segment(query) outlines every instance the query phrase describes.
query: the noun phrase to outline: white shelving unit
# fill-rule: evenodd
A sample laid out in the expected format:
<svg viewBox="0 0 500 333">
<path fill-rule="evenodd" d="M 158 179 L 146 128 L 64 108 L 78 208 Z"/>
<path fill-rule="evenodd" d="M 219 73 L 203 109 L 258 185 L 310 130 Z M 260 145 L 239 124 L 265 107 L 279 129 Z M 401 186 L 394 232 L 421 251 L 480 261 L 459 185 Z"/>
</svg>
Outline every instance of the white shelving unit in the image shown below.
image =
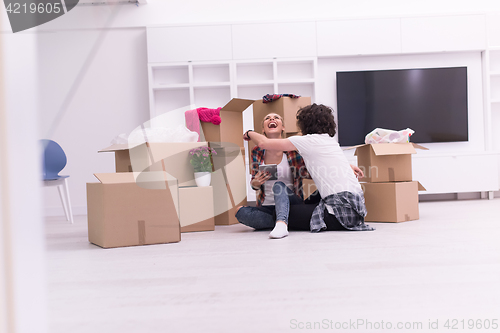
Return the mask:
<svg viewBox="0 0 500 333">
<path fill-rule="evenodd" d="M 316 58 L 304 58 L 302 59 L 277 59 L 258 61 L 241 61 L 235 62 L 235 77 L 236 93 L 238 97 L 255 99 L 259 99 L 266 94 L 277 94 L 290 93 L 310 97 L 315 101 L 317 61 Z"/>
<path fill-rule="evenodd" d="M 183 108 L 187 108 L 191 105 L 214 107 L 222 105 L 229 101 L 232 95 L 231 90 L 231 67 L 229 62 L 201 62 L 197 63 L 188 62 L 184 63 L 150 63 L 149 66 L 150 115 L 151 119 L 158 115 L 178 109 Z"/>
<path fill-rule="evenodd" d="M 267 94 L 290 93 L 310 97 L 315 101 L 317 62 L 316 58 L 303 58 L 299 59 L 279 59 L 217 62 L 154 63 L 149 63 L 150 113 L 151 118 L 176 109 L 193 105 L 197 107 L 217 107 L 225 105 L 231 98 L 237 97 L 251 99 L 260 99 Z M 244 114 L 245 127 L 253 128 L 251 111 Z"/>
<path fill-rule="evenodd" d="M 489 107 L 490 119 L 492 124 L 500 124 L 500 47 L 496 47 L 488 50 L 487 53 L 487 67 L 489 71 L 488 81 L 486 87 L 489 98 L 488 109 Z M 499 152 L 500 150 L 500 138 L 496 132 L 494 128 L 491 129 L 492 137 L 492 150 Z"/>
</svg>

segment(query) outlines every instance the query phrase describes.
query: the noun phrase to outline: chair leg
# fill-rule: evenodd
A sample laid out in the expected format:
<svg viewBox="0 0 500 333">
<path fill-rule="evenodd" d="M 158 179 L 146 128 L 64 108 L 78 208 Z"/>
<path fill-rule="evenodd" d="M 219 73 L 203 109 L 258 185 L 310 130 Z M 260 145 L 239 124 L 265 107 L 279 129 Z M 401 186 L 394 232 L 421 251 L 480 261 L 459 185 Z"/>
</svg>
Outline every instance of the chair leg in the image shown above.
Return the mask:
<svg viewBox="0 0 500 333">
<path fill-rule="evenodd" d="M 74 223 L 72 210 L 70 197 L 68 183 L 68 178 L 66 178 L 64 179 L 65 187 L 65 191 L 67 204 L 69 215 L 69 220 L 72 224 Z"/>
<path fill-rule="evenodd" d="M 64 192 L 65 189 L 62 184 L 60 185 L 57 186 L 57 187 L 59 194 L 63 207 L 66 219 L 68 221 L 70 220 L 68 210 L 67 208 L 66 195 Z"/>
</svg>

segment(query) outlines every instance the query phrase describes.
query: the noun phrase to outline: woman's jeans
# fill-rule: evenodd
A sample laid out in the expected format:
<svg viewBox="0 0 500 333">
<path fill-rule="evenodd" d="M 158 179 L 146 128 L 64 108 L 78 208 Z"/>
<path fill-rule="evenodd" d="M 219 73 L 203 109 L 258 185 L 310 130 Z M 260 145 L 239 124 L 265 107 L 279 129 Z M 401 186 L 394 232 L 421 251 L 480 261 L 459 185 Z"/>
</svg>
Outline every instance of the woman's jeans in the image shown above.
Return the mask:
<svg viewBox="0 0 500 333">
<path fill-rule="evenodd" d="M 275 204 L 275 206 L 245 207 L 240 208 L 236 215 L 239 222 L 255 229 L 270 229 L 274 228 L 276 221 L 284 221 L 287 225 L 290 209 L 290 205 L 299 205 L 304 204 L 303 200 L 289 189 L 283 182 L 278 181 L 273 185 L 273 189 Z"/>
</svg>

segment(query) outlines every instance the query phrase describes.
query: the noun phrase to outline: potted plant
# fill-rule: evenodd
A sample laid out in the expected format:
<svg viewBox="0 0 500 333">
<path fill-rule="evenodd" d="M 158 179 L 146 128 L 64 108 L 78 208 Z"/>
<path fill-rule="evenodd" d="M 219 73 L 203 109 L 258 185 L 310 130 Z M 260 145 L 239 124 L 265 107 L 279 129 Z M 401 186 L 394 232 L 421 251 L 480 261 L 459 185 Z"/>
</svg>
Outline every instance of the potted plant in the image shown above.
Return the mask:
<svg viewBox="0 0 500 333">
<path fill-rule="evenodd" d="M 206 146 L 202 146 L 190 150 L 191 159 L 190 162 L 194 169 L 195 181 L 198 187 L 210 186 L 211 179 L 212 165 L 211 156 L 212 154 L 216 155 L 217 154 L 215 150 L 211 148 Z"/>
</svg>

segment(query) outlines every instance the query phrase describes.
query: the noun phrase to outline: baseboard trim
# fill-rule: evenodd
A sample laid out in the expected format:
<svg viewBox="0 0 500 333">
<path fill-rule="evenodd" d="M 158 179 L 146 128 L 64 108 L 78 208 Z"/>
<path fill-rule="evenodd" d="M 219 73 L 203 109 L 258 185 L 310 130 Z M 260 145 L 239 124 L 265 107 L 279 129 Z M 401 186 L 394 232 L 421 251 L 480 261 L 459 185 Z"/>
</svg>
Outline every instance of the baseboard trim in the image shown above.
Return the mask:
<svg viewBox="0 0 500 333">
<path fill-rule="evenodd" d="M 488 192 L 463 192 L 459 193 L 448 193 L 428 194 L 422 193 L 424 194 L 419 194 L 419 202 L 432 201 L 438 201 L 461 200 L 469 200 L 488 199 Z M 493 192 L 493 197 L 496 198 L 500 197 L 500 191 Z"/>
<path fill-rule="evenodd" d="M 469 192 L 467 193 L 455 193 L 433 194 L 420 194 L 419 198 L 421 202 L 430 201 L 460 200 L 475 199 L 481 199 L 481 192 Z M 64 216 L 64 211 L 62 206 L 54 206 L 52 207 L 45 207 L 44 216 L 51 217 Z M 87 215 L 87 206 L 73 206 L 72 208 L 74 216 L 79 215 Z M 500 190 L 493 193 L 495 198 L 500 198 Z M 249 206 L 255 206 L 255 201 L 248 201 L 247 204 Z"/>
</svg>

